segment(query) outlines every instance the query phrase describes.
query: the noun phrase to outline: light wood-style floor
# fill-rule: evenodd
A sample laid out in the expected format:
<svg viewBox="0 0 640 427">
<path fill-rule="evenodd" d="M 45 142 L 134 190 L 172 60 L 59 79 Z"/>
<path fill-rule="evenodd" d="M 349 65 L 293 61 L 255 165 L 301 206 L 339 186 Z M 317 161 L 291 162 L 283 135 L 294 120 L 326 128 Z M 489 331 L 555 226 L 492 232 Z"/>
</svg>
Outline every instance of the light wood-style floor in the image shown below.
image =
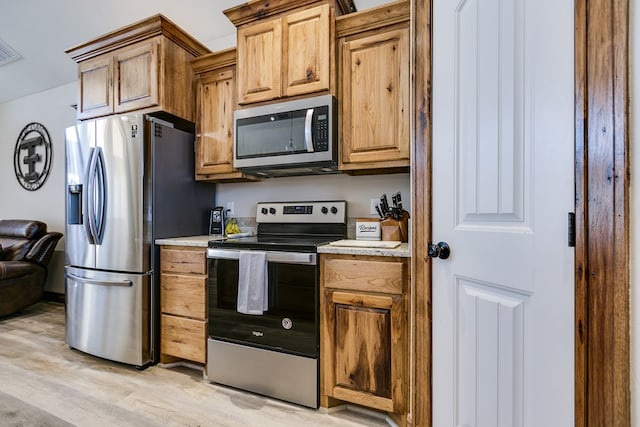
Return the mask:
<svg viewBox="0 0 640 427">
<path fill-rule="evenodd" d="M 154 366 L 142 371 L 128 366 L 100 359 L 69 348 L 64 342 L 64 304 L 43 301 L 17 315 L 0 319 L 0 391 L 43 410 L 50 414 L 76 426 L 216 426 L 387 426 L 385 421 L 348 410 L 329 414 L 209 383 L 198 370 L 180 367 L 170 369 Z"/>
</svg>

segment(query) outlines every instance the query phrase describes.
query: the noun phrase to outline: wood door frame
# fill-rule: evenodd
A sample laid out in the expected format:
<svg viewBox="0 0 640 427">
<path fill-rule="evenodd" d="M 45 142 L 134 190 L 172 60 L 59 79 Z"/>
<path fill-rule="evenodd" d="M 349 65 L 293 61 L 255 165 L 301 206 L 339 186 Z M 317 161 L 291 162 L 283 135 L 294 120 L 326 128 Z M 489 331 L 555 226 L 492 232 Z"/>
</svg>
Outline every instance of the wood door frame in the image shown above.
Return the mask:
<svg viewBox="0 0 640 427">
<path fill-rule="evenodd" d="M 630 425 L 631 415 L 630 391 L 629 282 L 629 179 L 628 126 L 629 0 L 575 0 L 575 186 L 576 190 L 575 309 L 575 425 Z M 413 221 L 412 250 L 412 311 L 413 327 L 411 381 L 411 423 L 416 426 L 431 426 L 432 422 L 432 335 L 431 264 L 426 251 L 431 234 L 431 168 L 432 138 L 431 134 L 432 82 L 431 57 L 432 53 L 432 0 L 412 0 L 411 8 L 413 77 L 412 148 Z"/>
<path fill-rule="evenodd" d="M 575 0 L 575 88 L 576 210 L 575 335 L 575 426 L 600 425 L 630 425 L 629 251 L 629 196 L 628 115 L 629 0 Z"/>
<path fill-rule="evenodd" d="M 412 252 L 411 261 L 412 329 L 411 404 L 410 420 L 414 426 L 432 426 L 432 356 L 431 263 L 427 253 L 427 244 L 431 235 L 431 177 L 432 141 L 431 137 L 432 119 L 432 77 L 431 60 L 432 52 L 431 29 L 432 5 L 430 0 L 411 0 L 412 47 L 411 52 L 413 68 L 412 84 L 413 104 L 411 137 L 414 141 L 411 155 L 412 205 L 412 215 L 413 221 L 411 243 Z M 423 360 L 428 363 L 418 363 Z"/>
</svg>

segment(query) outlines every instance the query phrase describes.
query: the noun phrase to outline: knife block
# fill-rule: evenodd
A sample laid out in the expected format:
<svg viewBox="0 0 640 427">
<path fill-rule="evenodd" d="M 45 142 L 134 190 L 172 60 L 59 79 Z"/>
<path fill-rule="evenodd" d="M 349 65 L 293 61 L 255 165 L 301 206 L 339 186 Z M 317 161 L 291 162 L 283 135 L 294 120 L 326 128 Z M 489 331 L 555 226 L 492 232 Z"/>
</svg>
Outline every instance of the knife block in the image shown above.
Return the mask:
<svg viewBox="0 0 640 427">
<path fill-rule="evenodd" d="M 381 237 L 383 241 L 393 241 L 408 242 L 408 220 L 409 216 L 408 212 L 404 211 L 401 219 L 397 220 L 392 218 L 388 218 L 381 220 Z"/>
</svg>

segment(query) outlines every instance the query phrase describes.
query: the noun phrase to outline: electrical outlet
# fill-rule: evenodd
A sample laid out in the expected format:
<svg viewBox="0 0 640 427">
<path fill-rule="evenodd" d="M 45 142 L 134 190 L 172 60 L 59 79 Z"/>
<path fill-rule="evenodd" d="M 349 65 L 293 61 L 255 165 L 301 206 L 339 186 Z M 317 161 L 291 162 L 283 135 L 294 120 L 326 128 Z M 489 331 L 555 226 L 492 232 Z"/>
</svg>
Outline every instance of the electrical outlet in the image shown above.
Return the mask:
<svg viewBox="0 0 640 427">
<path fill-rule="evenodd" d="M 227 204 L 226 209 L 228 217 L 229 216 L 231 216 L 235 214 L 234 207 L 234 202 L 232 201 L 228 201 Z"/>
<path fill-rule="evenodd" d="M 377 198 L 371 198 L 370 201 L 370 214 L 374 215 L 378 215 L 377 210 L 376 212 L 376 207 L 379 203 L 379 199 Z"/>
</svg>

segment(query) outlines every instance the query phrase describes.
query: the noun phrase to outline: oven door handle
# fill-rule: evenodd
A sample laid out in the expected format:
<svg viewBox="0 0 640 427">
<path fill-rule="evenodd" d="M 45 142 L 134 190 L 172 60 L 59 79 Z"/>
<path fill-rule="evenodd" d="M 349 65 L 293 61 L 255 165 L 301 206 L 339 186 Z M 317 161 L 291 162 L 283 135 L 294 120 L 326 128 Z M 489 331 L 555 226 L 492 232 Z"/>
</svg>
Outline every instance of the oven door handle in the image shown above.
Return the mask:
<svg viewBox="0 0 640 427">
<path fill-rule="evenodd" d="M 317 257 L 315 253 L 282 252 L 280 251 L 266 251 L 266 258 L 267 262 L 287 264 L 316 265 Z M 240 256 L 240 251 L 238 250 L 208 248 L 207 253 L 207 257 L 210 259 L 219 259 L 238 260 Z"/>
</svg>

